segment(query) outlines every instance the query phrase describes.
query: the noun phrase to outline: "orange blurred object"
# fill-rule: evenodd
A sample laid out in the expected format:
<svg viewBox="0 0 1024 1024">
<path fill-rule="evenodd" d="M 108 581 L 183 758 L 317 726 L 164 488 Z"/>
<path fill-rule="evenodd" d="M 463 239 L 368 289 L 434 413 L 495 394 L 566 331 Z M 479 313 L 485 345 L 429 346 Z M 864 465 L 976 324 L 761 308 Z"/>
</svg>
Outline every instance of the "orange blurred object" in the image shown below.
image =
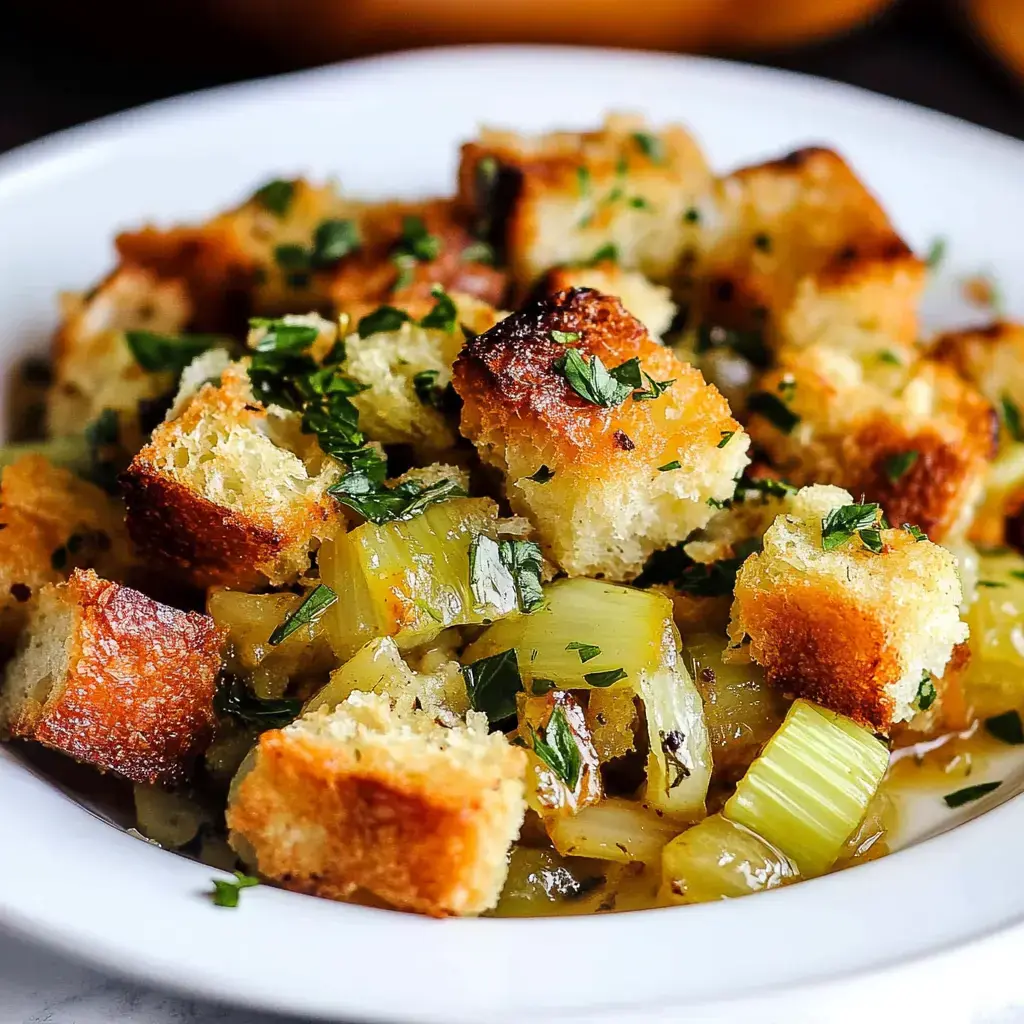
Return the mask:
<svg viewBox="0 0 1024 1024">
<path fill-rule="evenodd" d="M 740 50 L 800 43 L 839 33 L 861 23 L 890 5 L 893 0 L 502 0 L 490 3 L 485 0 L 290 0 L 213 0 L 212 7 L 226 24 L 245 31 L 278 49 L 318 61 L 361 53 L 449 43 L 532 42 L 588 44 L 691 51 Z"/>
<path fill-rule="evenodd" d="M 1014 72 L 1019 76 L 1024 76 L 1024 0 L 969 0 L 964 6 L 975 31 L 983 44 Z"/>
</svg>

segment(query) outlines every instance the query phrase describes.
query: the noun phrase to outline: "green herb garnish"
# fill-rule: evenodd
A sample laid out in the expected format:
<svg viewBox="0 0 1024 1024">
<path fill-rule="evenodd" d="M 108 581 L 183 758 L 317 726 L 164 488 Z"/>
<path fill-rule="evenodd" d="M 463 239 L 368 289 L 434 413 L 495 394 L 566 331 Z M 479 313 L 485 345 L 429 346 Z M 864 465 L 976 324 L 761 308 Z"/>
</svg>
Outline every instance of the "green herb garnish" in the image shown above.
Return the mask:
<svg viewBox="0 0 1024 1024">
<path fill-rule="evenodd" d="M 340 503 L 352 509 L 377 526 L 392 521 L 407 521 L 422 513 L 430 505 L 453 498 L 467 496 L 465 491 L 456 481 L 444 480 L 428 485 L 421 484 L 414 480 L 409 480 L 392 487 L 386 486 L 371 466 L 371 472 L 354 469 L 328 488 L 328 493 Z"/>
<path fill-rule="evenodd" d="M 234 908 L 238 907 L 241 890 L 260 885 L 259 879 L 236 870 L 232 873 L 236 877 L 232 880 L 213 879 L 214 889 L 210 895 L 214 904 L 219 907 Z"/>
<path fill-rule="evenodd" d="M 928 539 L 926 534 L 918 526 L 906 523 L 902 525 L 902 529 L 914 538 L 915 541 L 924 541 Z"/>
<path fill-rule="evenodd" d="M 880 362 L 890 365 L 901 366 L 902 364 L 901 360 L 890 350 L 882 350 L 878 352 L 877 357 Z"/>
<path fill-rule="evenodd" d="M 218 715 L 234 717 L 261 730 L 285 727 L 301 714 L 303 701 L 284 698 L 264 700 L 258 699 L 240 678 L 232 676 L 227 678 L 217 691 L 214 703 Z"/>
<path fill-rule="evenodd" d="M 321 222 L 314 231 L 311 258 L 311 265 L 317 269 L 329 267 L 357 250 L 361 243 L 357 224 L 351 219 L 329 219 Z"/>
<path fill-rule="evenodd" d="M 608 371 L 597 355 L 591 356 L 589 362 L 585 361 L 578 349 L 570 348 L 554 365 L 556 370 L 562 374 L 575 392 L 591 404 L 609 408 L 620 405 L 641 383 L 639 360 L 635 357 Z"/>
<path fill-rule="evenodd" d="M 437 409 L 442 409 L 444 402 L 445 388 L 438 385 L 439 370 L 434 369 L 425 369 L 414 374 L 412 382 L 415 393 L 419 401 L 424 405 Z"/>
<path fill-rule="evenodd" d="M 653 162 L 657 164 L 664 164 L 665 152 L 662 140 L 653 134 L 646 132 L 636 132 L 631 136 L 644 155 Z"/>
<path fill-rule="evenodd" d="M 726 446 L 736 433 L 735 431 L 721 431 L 721 440 L 717 443 L 716 447 L 720 449 Z"/>
<path fill-rule="evenodd" d="M 539 484 L 545 484 L 551 480 L 554 476 L 555 472 L 545 465 L 542 464 L 535 473 L 526 478 Z"/>
<path fill-rule="evenodd" d="M 403 310 L 387 305 L 383 305 L 374 311 L 362 317 L 357 323 L 357 332 L 362 339 L 377 333 L 382 333 L 396 331 L 405 323 L 411 320 L 409 314 Z"/>
<path fill-rule="evenodd" d="M 674 460 L 661 466 L 657 467 L 659 472 L 665 472 L 677 470 L 682 468 L 681 462 L 678 460 Z"/>
<path fill-rule="evenodd" d="M 884 544 L 882 540 L 880 531 L 876 529 L 863 529 L 858 531 L 858 535 L 866 548 L 874 553 L 879 554 L 883 553 L 884 549 Z"/>
<path fill-rule="evenodd" d="M 937 698 L 937 691 L 933 681 L 929 672 L 925 671 L 920 682 L 915 702 L 916 708 L 920 711 L 927 711 L 934 703 Z"/>
<path fill-rule="evenodd" d="M 646 389 L 635 391 L 632 396 L 634 401 L 656 400 L 676 382 L 674 378 L 666 381 L 657 381 L 644 371 L 643 378 L 647 385 Z"/>
<path fill-rule="evenodd" d="M 266 210 L 280 218 L 286 215 L 291 205 L 295 193 L 296 183 L 292 181 L 278 179 L 269 182 L 257 190 L 253 195 L 253 199 Z"/>
<path fill-rule="evenodd" d="M 986 731 L 992 736 L 1009 745 L 1019 745 L 1024 744 L 1024 727 L 1020 714 L 1017 710 L 1011 710 L 1002 714 L 988 718 L 984 722 Z"/>
<path fill-rule="evenodd" d="M 772 360 L 762 330 L 740 330 L 712 324 L 701 324 L 697 327 L 695 350 L 698 355 L 718 348 L 728 348 L 755 366 L 761 368 L 766 368 Z"/>
<path fill-rule="evenodd" d="M 523 683 L 519 670 L 516 652 L 514 648 L 479 660 L 463 667 L 462 671 L 466 684 L 469 700 L 473 709 L 485 713 L 491 723 L 502 721 L 516 715 L 516 694 L 523 691 Z"/>
<path fill-rule="evenodd" d="M 530 731 L 533 748 L 538 757 L 543 760 L 570 790 L 574 790 L 579 780 L 582 764 L 580 751 L 563 707 L 559 705 L 552 712 L 542 735 L 531 727 Z"/>
<path fill-rule="evenodd" d="M 796 414 L 777 396 L 769 392 L 759 391 L 750 395 L 747 403 L 748 411 L 761 415 L 783 433 L 790 434 L 800 421 L 800 417 Z"/>
<path fill-rule="evenodd" d="M 584 678 L 587 683 L 594 687 L 603 688 L 608 687 L 621 680 L 627 678 L 627 673 L 621 668 L 617 668 L 610 670 L 584 674 Z"/>
<path fill-rule="evenodd" d="M 880 506 L 875 503 L 845 505 L 830 511 L 822 521 L 822 548 L 826 551 L 834 550 L 851 539 L 856 532 L 873 528 L 876 522 Z"/>
<path fill-rule="evenodd" d="M 471 243 L 464 248 L 460 255 L 461 262 L 473 262 L 488 265 L 494 265 L 496 262 L 496 255 L 492 246 L 487 242 L 478 240 Z"/>
<path fill-rule="evenodd" d="M 268 642 L 271 646 L 277 646 L 303 626 L 312 627 L 326 610 L 337 601 L 337 595 L 329 586 L 321 583 L 312 590 L 297 608 L 288 615 L 271 633 Z"/>
<path fill-rule="evenodd" d="M 420 321 L 420 326 L 427 329 L 434 329 L 453 333 L 457 322 L 458 312 L 455 303 L 440 285 L 435 284 L 431 289 L 431 294 L 435 300 L 434 306 Z"/>
<path fill-rule="evenodd" d="M 597 249 L 589 259 L 582 265 L 589 266 L 593 266 L 603 262 L 613 262 L 617 263 L 619 259 L 619 251 L 616 244 L 608 242 Z"/>
<path fill-rule="evenodd" d="M 599 656 L 601 652 L 601 648 L 595 645 L 578 642 L 571 642 L 565 646 L 565 650 L 570 651 L 577 651 L 581 662 L 585 663 Z"/>
<path fill-rule="evenodd" d="M 983 588 L 990 589 L 1004 588 L 1008 586 L 1006 583 L 1001 581 L 983 580 L 978 580 L 976 586 Z"/>
<path fill-rule="evenodd" d="M 753 244 L 755 248 L 762 252 L 767 253 L 771 251 L 772 245 L 771 240 L 769 235 L 763 232 L 758 232 L 753 239 Z"/>
<path fill-rule="evenodd" d="M 926 264 L 930 270 L 934 270 L 938 268 L 944 260 L 947 249 L 947 242 L 945 238 L 941 237 L 936 237 L 930 244 L 925 260 Z"/>
<path fill-rule="evenodd" d="M 172 372 L 178 375 L 199 355 L 213 347 L 222 346 L 228 347 L 233 346 L 233 340 L 224 336 L 211 334 L 186 334 L 178 336 L 171 336 L 143 330 L 125 332 L 125 339 L 135 360 L 141 368 L 149 372 Z"/>
<path fill-rule="evenodd" d="M 969 786 L 944 796 L 943 799 L 949 808 L 957 808 L 971 802 L 975 801 L 999 788 L 1001 781 L 995 781 Z"/>
<path fill-rule="evenodd" d="M 441 239 L 428 231 L 422 218 L 414 215 L 408 215 L 403 218 L 402 233 L 394 249 L 395 256 L 408 256 L 419 262 L 428 262 L 437 258 L 441 250 Z"/>
<path fill-rule="evenodd" d="M 503 610 L 517 608 L 529 614 L 544 602 L 540 579 L 544 568 L 540 548 L 534 541 L 496 540 L 482 534 L 474 539 L 469 551 L 470 583 L 474 597 L 479 605 L 490 605 Z"/>
<path fill-rule="evenodd" d="M 566 345 L 579 341 L 581 335 L 577 332 L 567 332 L 556 330 L 549 331 L 550 336 L 556 343 Z"/>
<path fill-rule="evenodd" d="M 883 469 L 886 476 L 891 483 L 895 484 L 918 462 L 919 454 L 915 449 L 893 454 L 887 457 L 883 465 Z"/>
<path fill-rule="evenodd" d="M 1000 401 L 1003 420 L 1007 430 L 1013 440 L 1019 442 L 1024 441 L 1024 421 L 1019 407 L 1009 394 L 1003 393 Z"/>
</svg>

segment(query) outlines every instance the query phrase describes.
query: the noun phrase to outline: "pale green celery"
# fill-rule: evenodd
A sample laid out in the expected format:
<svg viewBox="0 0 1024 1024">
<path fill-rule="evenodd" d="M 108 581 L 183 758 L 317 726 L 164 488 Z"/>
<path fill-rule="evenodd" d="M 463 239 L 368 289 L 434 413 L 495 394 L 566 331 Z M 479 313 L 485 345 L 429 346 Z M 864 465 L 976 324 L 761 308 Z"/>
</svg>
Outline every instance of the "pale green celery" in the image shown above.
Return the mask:
<svg viewBox="0 0 1024 1024">
<path fill-rule="evenodd" d="M 657 861 L 665 844 L 677 834 L 679 827 L 636 801 L 617 797 L 611 797 L 581 809 L 576 815 L 559 815 L 545 822 L 550 838 L 556 849 L 562 856 L 584 857 L 624 864 L 634 862 L 653 863 Z"/>
<path fill-rule="evenodd" d="M 528 688 L 533 679 L 550 680 L 560 689 L 586 689 L 592 686 L 586 675 L 603 682 L 601 675 L 623 669 L 625 678 L 610 685 L 638 690 L 640 676 L 661 666 L 666 625 L 672 623 L 672 602 L 664 595 L 584 578 L 562 579 L 544 588 L 544 606 L 528 615 L 505 619 L 488 628 L 462 655 L 464 665 L 515 647 L 521 674 Z M 597 652 L 568 648 L 573 644 L 591 645 Z"/>
<path fill-rule="evenodd" d="M 382 637 L 369 642 L 341 667 L 332 673 L 330 680 L 319 692 L 312 697 L 303 709 L 304 714 L 326 706 L 331 710 L 346 700 L 352 692 L 359 691 L 388 694 L 395 698 L 409 688 L 413 676 L 403 659 L 395 642 L 389 637 Z"/>
<path fill-rule="evenodd" d="M 788 857 L 746 827 L 716 814 L 687 830 L 667 844 L 662 852 L 663 893 L 673 903 L 692 904 L 742 896 L 799 880 L 799 873 Z"/>
<path fill-rule="evenodd" d="M 731 779 L 748 766 L 763 745 L 779 727 L 785 715 L 787 703 L 779 692 L 766 683 L 762 669 L 753 662 L 732 664 L 722 661 L 728 640 L 723 636 L 712 634 L 688 634 L 684 639 L 683 658 L 703 699 L 704 712 L 716 772 L 729 772 Z"/>
<path fill-rule="evenodd" d="M 871 732 L 848 719 L 801 699 L 794 702 L 784 722 L 748 770 L 723 809 L 724 816 L 752 830 L 789 857 L 805 878 L 823 874 L 833 865 L 851 834 L 857 827 L 880 784 L 888 764 L 889 750 Z"/>
<path fill-rule="evenodd" d="M 455 499 L 432 505 L 411 520 L 390 522 L 380 526 L 368 523 L 322 544 L 319 556 L 321 579 L 336 592 L 338 600 L 324 615 L 323 622 L 335 651 L 342 660 L 352 657 L 367 641 L 379 636 L 392 636 L 403 651 L 429 640 L 449 626 L 480 623 L 513 613 L 514 608 L 477 604 L 470 587 L 469 552 L 473 539 L 482 532 L 494 537 L 496 526 L 496 506 L 489 499 Z"/>
<path fill-rule="evenodd" d="M 82 434 L 40 441 L 11 443 L 0 447 L 0 470 L 28 455 L 41 455 L 53 464 L 67 469 L 79 475 L 86 475 L 92 468 L 91 454 L 86 438 Z"/>
</svg>

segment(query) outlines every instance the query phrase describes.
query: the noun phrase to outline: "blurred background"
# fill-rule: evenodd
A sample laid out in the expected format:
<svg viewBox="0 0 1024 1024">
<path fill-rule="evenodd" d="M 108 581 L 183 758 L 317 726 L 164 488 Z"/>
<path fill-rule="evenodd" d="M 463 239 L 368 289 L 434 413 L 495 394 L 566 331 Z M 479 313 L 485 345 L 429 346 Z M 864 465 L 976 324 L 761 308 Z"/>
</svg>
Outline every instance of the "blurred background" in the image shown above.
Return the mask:
<svg viewBox="0 0 1024 1024">
<path fill-rule="evenodd" d="M 131 0 L 4 0 L 0 38 L 0 151 L 55 130 L 158 98 L 209 86 L 377 52 L 449 43 L 528 41 L 569 42 L 709 53 L 830 77 L 947 112 L 1024 138 L 1024 0 L 499 0 Z"/>
</svg>

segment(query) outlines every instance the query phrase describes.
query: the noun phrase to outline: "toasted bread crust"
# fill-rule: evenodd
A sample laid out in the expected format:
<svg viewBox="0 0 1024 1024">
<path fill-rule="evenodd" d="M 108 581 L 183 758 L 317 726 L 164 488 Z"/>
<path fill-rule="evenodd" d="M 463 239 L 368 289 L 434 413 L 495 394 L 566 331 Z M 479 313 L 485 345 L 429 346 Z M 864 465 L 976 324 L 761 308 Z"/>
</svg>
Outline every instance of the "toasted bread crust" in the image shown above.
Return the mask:
<svg viewBox="0 0 1024 1024">
<path fill-rule="evenodd" d="M 63 600 L 74 603 L 74 631 L 70 639 L 65 679 L 56 681 L 47 701 L 12 724 L 11 734 L 38 741 L 72 757 L 143 783 L 172 783 L 184 780 L 195 756 L 206 746 L 215 721 L 213 702 L 225 631 L 218 630 L 209 616 L 179 611 L 158 603 L 135 590 L 100 579 L 91 571 L 76 570 L 66 586 Z"/>
</svg>

